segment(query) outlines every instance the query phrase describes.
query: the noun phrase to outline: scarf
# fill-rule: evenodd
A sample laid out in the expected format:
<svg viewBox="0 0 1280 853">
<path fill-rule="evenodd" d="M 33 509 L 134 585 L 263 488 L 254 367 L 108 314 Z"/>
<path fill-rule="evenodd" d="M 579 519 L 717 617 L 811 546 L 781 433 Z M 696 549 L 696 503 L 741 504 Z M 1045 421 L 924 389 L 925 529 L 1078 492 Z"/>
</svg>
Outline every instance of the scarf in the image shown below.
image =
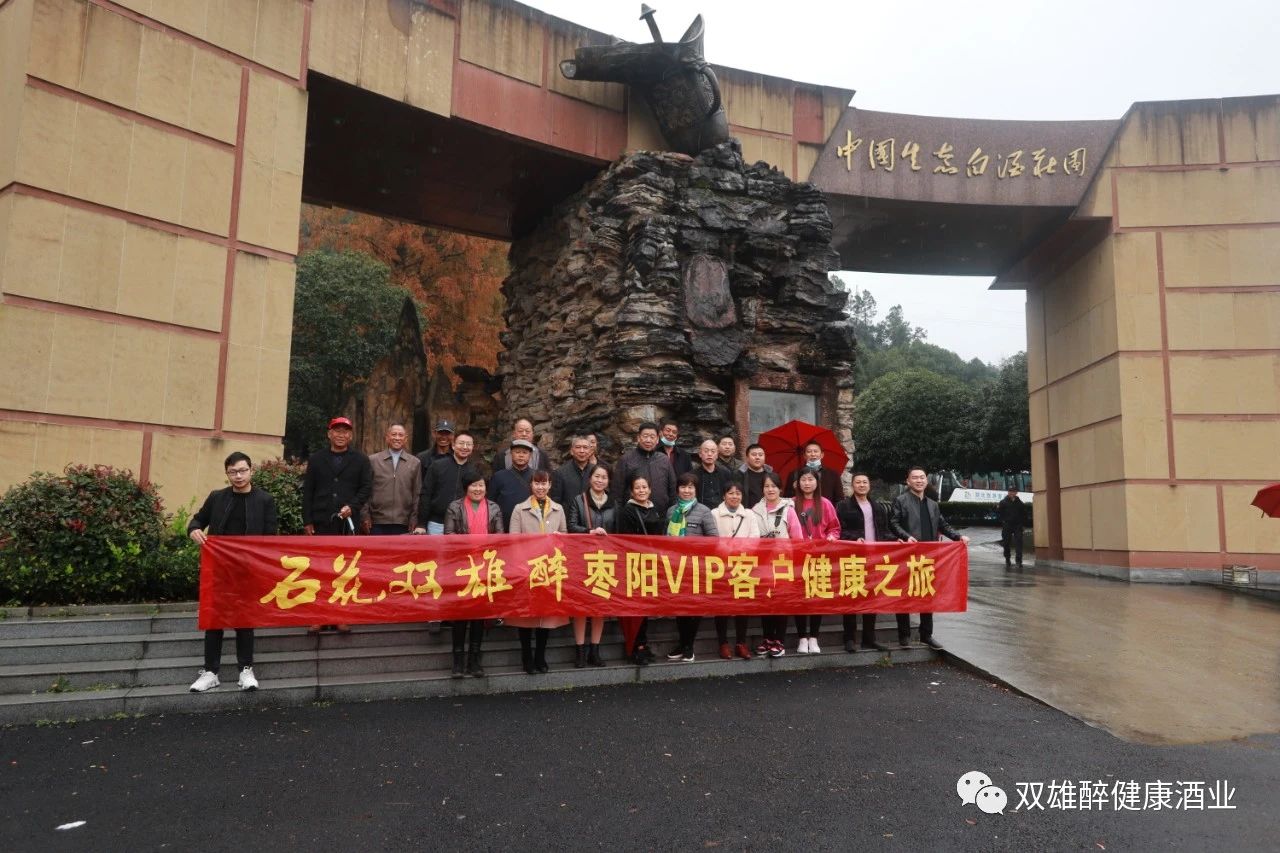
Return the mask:
<svg viewBox="0 0 1280 853">
<path fill-rule="evenodd" d="M 667 528 L 667 536 L 687 536 L 687 515 L 692 506 L 696 503 L 696 499 L 677 500 Z"/>
</svg>

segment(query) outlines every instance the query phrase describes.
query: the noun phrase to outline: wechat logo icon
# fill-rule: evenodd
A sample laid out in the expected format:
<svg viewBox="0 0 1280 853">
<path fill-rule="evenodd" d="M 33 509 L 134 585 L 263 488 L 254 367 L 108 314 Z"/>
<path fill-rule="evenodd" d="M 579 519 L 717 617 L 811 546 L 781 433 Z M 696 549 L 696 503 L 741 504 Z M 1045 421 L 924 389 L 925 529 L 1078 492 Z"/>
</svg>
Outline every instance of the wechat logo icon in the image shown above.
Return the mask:
<svg viewBox="0 0 1280 853">
<path fill-rule="evenodd" d="M 961 775 L 956 784 L 956 792 L 964 805 L 975 805 L 986 814 L 1003 814 L 1008 800 L 1006 792 L 993 784 L 989 776 L 979 771 L 973 770 Z"/>
</svg>

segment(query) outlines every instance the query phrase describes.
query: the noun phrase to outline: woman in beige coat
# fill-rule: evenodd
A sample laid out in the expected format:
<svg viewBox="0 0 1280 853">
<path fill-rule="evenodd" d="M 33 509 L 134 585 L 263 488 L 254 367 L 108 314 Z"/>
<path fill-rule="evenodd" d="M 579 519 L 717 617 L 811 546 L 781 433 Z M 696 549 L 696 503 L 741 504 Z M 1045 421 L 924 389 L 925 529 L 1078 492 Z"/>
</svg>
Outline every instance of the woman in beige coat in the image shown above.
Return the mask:
<svg viewBox="0 0 1280 853">
<path fill-rule="evenodd" d="M 531 497 L 514 507 L 508 532 L 512 534 L 543 534 L 568 532 L 565 508 L 548 498 L 551 481 L 549 472 L 540 470 L 533 473 L 530 485 Z M 541 674 L 549 671 L 545 656 L 550 630 L 567 624 L 569 620 L 564 617 L 522 617 L 503 620 L 506 624 L 516 626 L 519 630 L 523 668 L 527 674 Z"/>
</svg>

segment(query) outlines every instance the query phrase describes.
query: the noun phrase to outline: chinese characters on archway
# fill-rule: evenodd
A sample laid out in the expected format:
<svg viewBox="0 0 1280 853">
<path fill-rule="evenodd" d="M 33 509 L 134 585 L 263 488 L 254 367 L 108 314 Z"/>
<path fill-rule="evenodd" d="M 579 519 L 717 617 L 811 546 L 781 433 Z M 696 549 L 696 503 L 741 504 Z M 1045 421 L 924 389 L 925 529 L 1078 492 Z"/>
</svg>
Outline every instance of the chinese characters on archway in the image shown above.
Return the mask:
<svg viewBox="0 0 1280 853">
<path fill-rule="evenodd" d="M 1056 175 L 1084 177 L 1087 163 L 1087 147 L 1078 147 L 1063 151 L 1052 151 L 1047 146 L 1029 147 L 1004 151 L 975 146 L 970 152 L 959 151 L 949 142 L 944 141 L 935 147 L 912 139 L 856 137 L 846 129 L 844 143 L 838 146 L 836 153 L 845 163 L 847 171 L 851 171 L 858 165 L 872 171 L 893 172 L 896 168 L 929 174 L 973 178 L 994 175 L 998 181 L 1023 177 L 1038 179 Z"/>
</svg>

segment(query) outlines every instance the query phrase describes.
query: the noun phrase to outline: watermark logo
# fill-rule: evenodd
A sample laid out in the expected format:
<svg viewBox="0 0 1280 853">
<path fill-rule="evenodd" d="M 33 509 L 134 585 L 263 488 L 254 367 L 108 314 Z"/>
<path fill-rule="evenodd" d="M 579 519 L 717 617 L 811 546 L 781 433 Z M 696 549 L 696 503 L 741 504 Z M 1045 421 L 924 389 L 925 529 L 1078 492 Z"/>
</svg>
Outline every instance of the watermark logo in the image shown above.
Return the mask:
<svg viewBox="0 0 1280 853">
<path fill-rule="evenodd" d="M 1144 782 L 1133 780 L 1054 780 L 1047 782 L 1015 782 L 1018 799 L 1013 812 L 1062 810 L 1066 811 L 1088 810 L 1103 811 L 1187 811 L 1228 810 L 1238 808 L 1232 801 L 1237 790 L 1226 780 L 1183 780 Z M 1010 800 L 1005 790 L 993 784 L 988 774 L 972 769 L 958 778 L 955 789 L 963 805 L 973 805 L 986 814 L 1004 814 Z"/>
<path fill-rule="evenodd" d="M 1008 802 L 1007 792 L 994 785 L 988 775 L 980 771 L 973 770 L 961 775 L 956 784 L 956 791 L 964 805 L 975 805 L 986 814 L 1003 814 Z"/>
</svg>

